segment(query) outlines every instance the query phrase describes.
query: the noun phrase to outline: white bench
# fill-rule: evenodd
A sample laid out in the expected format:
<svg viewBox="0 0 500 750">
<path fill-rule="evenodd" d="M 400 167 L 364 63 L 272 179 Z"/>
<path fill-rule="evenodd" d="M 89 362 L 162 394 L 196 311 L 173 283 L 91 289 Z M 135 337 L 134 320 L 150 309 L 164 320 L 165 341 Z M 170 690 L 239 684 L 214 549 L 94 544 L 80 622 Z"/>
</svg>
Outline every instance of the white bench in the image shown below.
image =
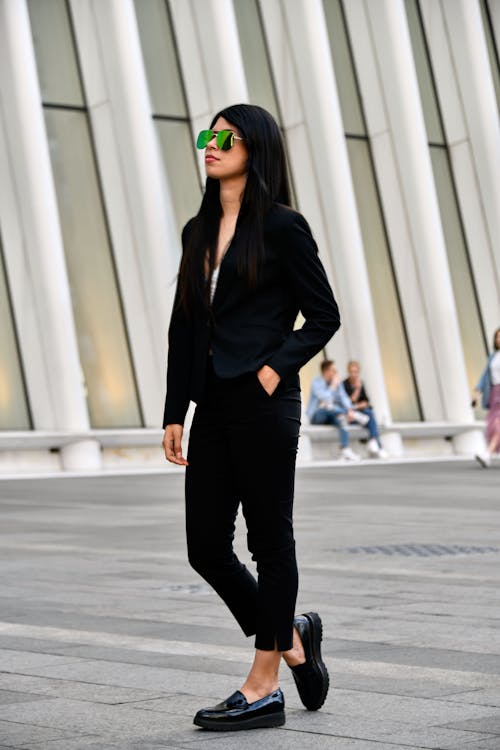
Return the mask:
<svg viewBox="0 0 500 750">
<path fill-rule="evenodd" d="M 444 455 L 456 453 L 453 443 L 456 438 L 467 435 L 472 432 L 483 431 L 485 426 L 484 422 L 476 422 L 472 424 L 440 422 L 399 422 L 388 426 L 378 425 L 382 442 L 390 455 L 396 456 L 407 455 Z M 337 427 L 328 425 L 311 425 L 303 419 L 301 430 L 301 439 L 300 454 L 302 460 L 323 460 L 336 458 L 339 454 L 339 432 Z M 366 428 L 356 425 L 349 425 L 347 429 L 349 433 L 351 444 L 356 444 L 354 449 L 362 455 L 368 455 L 364 444 L 370 439 Z"/>
<path fill-rule="evenodd" d="M 37 471 L 58 471 L 129 467 L 160 468 L 166 466 L 162 448 L 163 430 L 154 428 L 138 428 L 134 429 L 95 429 L 83 432 L 33 430 L 29 431 L 0 431 L 0 473 L 25 473 Z M 484 421 L 471 424 L 426 422 L 413 423 L 396 423 L 390 426 L 380 426 L 381 440 L 391 456 L 420 456 L 451 455 L 457 452 L 471 453 L 469 440 L 460 445 L 460 437 L 468 438 L 472 432 L 478 436 L 484 429 Z M 303 418 L 300 433 L 298 462 L 334 459 L 339 456 L 339 437 L 337 427 L 309 424 L 307 418 Z M 355 425 L 347 428 L 355 450 L 365 456 L 368 433 L 366 428 Z M 182 443 L 186 449 L 189 433 L 189 423 L 187 421 Z"/>
</svg>

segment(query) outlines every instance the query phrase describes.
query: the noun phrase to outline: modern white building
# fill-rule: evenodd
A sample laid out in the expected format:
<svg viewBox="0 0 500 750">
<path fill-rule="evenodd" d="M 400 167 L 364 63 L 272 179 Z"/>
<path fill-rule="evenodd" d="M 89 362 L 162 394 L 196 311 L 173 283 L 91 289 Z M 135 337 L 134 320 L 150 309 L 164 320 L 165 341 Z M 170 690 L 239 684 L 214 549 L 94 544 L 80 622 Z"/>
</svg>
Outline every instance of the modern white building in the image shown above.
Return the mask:
<svg viewBox="0 0 500 750">
<path fill-rule="evenodd" d="M 429 447 L 447 437 L 450 452 L 471 453 L 481 444 L 481 411 L 471 411 L 470 392 L 484 366 L 494 330 L 500 325 L 500 0 L 0 0 L 0 471 L 80 469 L 160 460 L 168 324 L 180 254 L 180 229 L 199 207 L 204 171 L 193 140 L 220 107 L 246 101 L 267 107 L 279 121 L 286 140 L 296 205 L 310 223 L 341 309 L 343 326 L 324 352 L 343 370 L 351 357 L 358 360 L 391 450 L 400 453 L 405 435 L 437 438 Z M 320 356 L 301 373 L 304 397 Z"/>
</svg>

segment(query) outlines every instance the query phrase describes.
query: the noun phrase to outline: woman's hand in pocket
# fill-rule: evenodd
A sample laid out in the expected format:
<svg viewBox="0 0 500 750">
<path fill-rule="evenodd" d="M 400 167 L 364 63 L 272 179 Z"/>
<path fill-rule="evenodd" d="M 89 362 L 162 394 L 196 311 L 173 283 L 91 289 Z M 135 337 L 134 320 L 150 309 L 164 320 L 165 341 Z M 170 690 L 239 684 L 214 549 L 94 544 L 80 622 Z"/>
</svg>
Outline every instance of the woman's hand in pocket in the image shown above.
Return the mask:
<svg viewBox="0 0 500 750">
<path fill-rule="evenodd" d="M 269 366 L 264 364 L 256 373 L 260 383 L 269 396 L 271 396 L 279 383 L 281 379 L 278 373 Z"/>
</svg>

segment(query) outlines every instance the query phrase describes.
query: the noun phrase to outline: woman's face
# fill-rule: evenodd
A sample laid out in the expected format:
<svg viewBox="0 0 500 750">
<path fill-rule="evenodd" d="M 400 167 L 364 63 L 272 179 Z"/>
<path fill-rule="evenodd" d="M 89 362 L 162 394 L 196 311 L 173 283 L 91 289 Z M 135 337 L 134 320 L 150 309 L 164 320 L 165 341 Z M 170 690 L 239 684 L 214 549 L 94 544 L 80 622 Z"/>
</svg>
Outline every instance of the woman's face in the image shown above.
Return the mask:
<svg viewBox="0 0 500 750">
<path fill-rule="evenodd" d="M 355 380 L 359 377 L 360 373 L 360 369 L 359 369 L 358 365 L 351 364 L 348 369 L 348 373 L 349 377 L 353 380 Z"/>
<path fill-rule="evenodd" d="M 221 180 L 245 176 L 247 172 L 247 166 L 248 152 L 244 140 L 235 140 L 233 147 L 228 150 L 221 150 L 217 145 L 215 135 L 205 148 L 205 167 L 207 176 L 212 178 Z M 230 130 L 234 132 L 235 136 L 241 137 L 241 134 L 235 126 L 222 117 L 219 117 L 212 128 L 216 132 L 222 130 Z"/>
</svg>

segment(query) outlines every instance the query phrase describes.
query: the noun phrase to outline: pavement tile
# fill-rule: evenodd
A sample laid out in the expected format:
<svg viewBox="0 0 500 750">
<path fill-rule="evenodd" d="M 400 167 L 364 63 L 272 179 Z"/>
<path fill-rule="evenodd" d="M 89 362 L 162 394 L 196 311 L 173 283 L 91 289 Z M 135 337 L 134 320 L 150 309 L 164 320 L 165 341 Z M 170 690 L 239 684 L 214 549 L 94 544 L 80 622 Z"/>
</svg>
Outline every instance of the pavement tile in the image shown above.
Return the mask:
<svg viewBox="0 0 500 750">
<path fill-rule="evenodd" d="M 141 664 L 145 666 L 167 667 L 186 670 L 193 672 L 205 672 L 232 675 L 245 676 L 248 671 L 248 663 L 234 661 L 227 659 L 210 658 L 197 655 L 179 655 L 155 653 L 116 648 L 89 646 L 76 646 L 66 653 L 89 660 L 102 660 L 134 664 Z M 249 649 L 249 658 L 252 653 Z"/>
<path fill-rule="evenodd" d="M 479 732 L 460 731 L 449 729 L 443 729 L 438 727 L 432 728 L 427 728 L 423 731 L 419 726 L 414 725 L 396 733 L 387 734 L 386 741 L 392 742 L 403 748 L 408 747 L 412 747 L 414 742 L 416 742 L 423 747 L 433 750 L 437 748 L 440 750 L 451 750 L 458 748 L 465 750 L 470 750 L 470 743 L 488 741 L 492 739 L 498 739 L 491 734 Z"/>
<path fill-rule="evenodd" d="M 444 750 L 499 750 L 499 742 L 498 737 L 494 737 L 490 739 L 485 739 L 471 742 L 466 745 L 462 744 L 462 743 L 444 748 Z"/>
<path fill-rule="evenodd" d="M 53 741 L 29 743 L 21 746 L 16 746 L 21 750 L 164 750 L 182 750 L 181 746 L 166 744 L 164 740 L 152 741 L 148 738 L 141 737 L 139 736 L 133 739 L 128 739 L 123 736 L 113 738 L 106 735 L 94 735 L 75 739 L 57 740 Z"/>
<path fill-rule="evenodd" d="M 500 513 L 497 478 L 470 463 L 444 463 L 298 470 L 296 481 L 295 523 L 300 574 L 299 611 L 320 609 L 324 623 L 324 651 L 333 685 L 323 710 L 314 714 L 303 710 L 288 669 L 280 675 L 288 708 L 285 728 L 224 734 L 199 731 L 191 722 L 197 708 L 215 703 L 239 686 L 252 656 L 252 639 L 245 639 L 222 603 L 187 565 L 184 540 L 183 474 L 3 482 L 1 486 L 0 574 L 0 746 L 30 750 L 210 750 L 243 750 L 260 744 L 264 750 L 429 750 L 500 750 L 500 694 L 499 617 L 494 604 L 500 582 L 499 555 L 475 555 L 422 558 L 348 553 L 346 547 L 417 543 L 496 545 Z M 252 570 L 241 518 L 237 519 L 236 548 Z"/>
<path fill-rule="evenodd" d="M 424 666 L 409 664 L 392 663 L 388 661 L 371 660 L 368 654 L 364 660 L 326 657 L 326 661 L 333 675 L 339 672 L 347 672 L 354 675 L 370 676 L 393 679 L 395 683 L 402 678 L 417 681 L 429 681 L 434 683 L 454 686 L 455 691 L 488 688 L 496 689 L 500 687 L 500 675 L 496 675 L 453 669 L 444 669 L 438 666 Z"/>
<path fill-rule="evenodd" d="M 19 703 L 31 701 L 35 700 L 39 700 L 41 696 L 27 692 L 17 691 L 12 691 L 0 689 L 0 705 L 4 705 L 12 703 Z"/>
<path fill-rule="evenodd" d="M 444 725 L 448 728 L 461 729 L 471 732 L 475 731 L 496 734 L 500 734 L 500 712 L 496 712 L 476 719 L 472 718 L 467 720 L 451 722 Z M 496 741 L 498 741 L 500 749 L 500 738 Z"/>
<path fill-rule="evenodd" d="M 147 700 L 158 697 L 160 691 L 153 691 L 127 688 L 118 686 L 103 685 L 27 675 L 0 673 L 0 688 L 8 688 L 14 697 L 17 694 L 22 695 L 24 691 L 35 699 L 46 697 L 56 697 L 110 704 L 117 704 Z M 0 704 L 2 692 L 9 692 L 0 689 Z"/>
<path fill-rule="evenodd" d="M 374 715 L 366 717 L 354 714 L 350 715 L 343 713 L 320 711 L 311 718 L 310 712 L 304 711 L 287 712 L 287 728 L 306 732 L 311 731 L 318 734 L 330 735 L 334 737 L 346 737 L 405 745 L 411 745 L 417 736 L 419 745 L 426 748 L 443 747 L 447 744 L 455 743 L 459 741 L 466 742 L 477 739 L 483 739 L 484 735 L 480 733 L 473 733 L 428 726 L 423 726 L 419 723 L 396 721 Z"/>
<path fill-rule="evenodd" d="M 3 672 L 24 672 L 36 668 L 42 668 L 46 666 L 63 665 L 72 665 L 78 662 L 86 661 L 77 657 L 56 655 L 26 651 L 18 651 L 7 649 L 0 649 L 0 664 Z"/>
<path fill-rule="evenodd" d="M 441 683 L 436 681 L 419 679 L 400 679 L 387 677 L 353 674 L 346 674 L 335 672 L 333 678 L 335 688 L 365 692 L 384 693 L 394 695 L 427 698 L 448 697 L 451 693 L 455 694 L 458 701 L 461 695 L 470 696 L 474 691 L 465 690 L 464 693 L 457 691 L 457 687 L 451 683 Z M 480 701 L 470 701 L 466 697 L 463 702 L 482 702 Z"/>
<path fill-rule="evenodd" d="M 0 649 L 11 649 L 22 652 L 25 651 L 39 652 L 53 654 L 58 654 L 62 648 L 64 656 L 68 645 L 55 640 L 28 638 L 10 635 L 6 635 L 0 632 Z M 0 589 L 0 595 L 2 602 L 6 601 Z M 2 611 L 2 618 L 5 622 L 5 615 Z"/>
<path fill-rule="evenodd" d="M 168 693 L 181 692 L 190 692 L 201 695 L 211 694 L 215 697 L 226 694 L 232 683 L 231 678 L 223 675 L 215 675 L 208 673 L 197 673 L 194 677 L 190 671 L 157 667 L 88 660 L 83 662 L 53 667 L 31 668 L 29 674 L 39 676 L 54 677 L 104 685 L 163 691 Z"/>
<path fill-rule="evenodd" d="M 17 747 L 29 742 L 48 741 L 60 739 L 64 742 L 75 737 L 79 733 L 64 727 L 60 728 L 44 725 L 43 721 L 38 724 L 26 722 L 21 722 L 15 719 L 8 721 L 0 719 L 0 742 Z"/>
<path fill-rule="evenodd" d="M 332 740 L 331 736 L 291 730 L 284 728 L 266 730 L 254 730 L 243 732 L 238 732 L 236 738 L 229 733 L 212 737 L 208 743 L 201 738 L 191 742 L 185 746 L 191 750 L 210 750 L 211 746 L 220 750 L 255 750 L 256 744 L 267 750 L 401 750 L 401 746 L 387 741 L 382 742 L 346 737 L 336 737 Z M 410 750 L 426 750 L 419 745 L 412 745 Z M 201 729 L 197 734 L 201 735 L 205 733 Z"/>
<path fill-rule="evenodd" d="M 432 648 L 429 644 L 429 633 L 427 633 L 427 644 L 419 646 L 392 644 L 383 644 L 373 643 L 370 652 L 371 659 L 375 661 L 386 661 L 396 664 L 422 666 L 427 666 L 444 669 L 468 671 L 479 673 L 492 674 L 496 676 L 500 674 L 500 654 L 488 653 L 473 653 L 466 651 Z M 354 660 L 365 658 L 366 653 L 355 652 L 351 653 L 347 651 L 341 653 L 342 658 L 346 656 Z M 400 625 L 402 632 L 405 629 Z"/>
<path fill-rule="evenodd" d="M 94 732 L 116 731 L 120 732 L 129 731 L 134 732 L 138 730 L 161 731 L 167 726 L 175 728 L 181 724 L 189 725 L 188 719 L 180 721 L 175 717 L 150 711 L 137 711 L 127 705 L 108 705 L 56 698 L 52 698 L 28 703 L 11 705 L 0 707 L 0 720 L 30 724 L 37 724 L 64 730 L 70 725 L 75 732 L 88 733 L 90 726 Z"/>
<path fill-rule="evenodd" d="M 442 700 L 453 702 L 468 703 L 494 707 L 500 707 L 500 686 L 499 688 L 479 689 L 443 696 Z"/>
<path fill-rule="evenodd" d="M 491 708 L 478 705 L 453 703 L 449 702 L 369 692 L 353 691 L 347 691 L 338 689 L 331 692 L 328 696 L 326 705 L 328 711 L 340 716 L 349 715 L 368 718 L 376 716 L 379 721 L 413 722 L 421 727 L 443 724 L 461 720 L 472 719 L 482 720 L 491 717 L 492 713 Z M 486 729 L 478 729 L 478 731 L 489 731 Z M 500 721 L 500 710 L 498 716 Z"/>
<path fill-rule="evenodd" d="M 192 718 L 197 711 L 201 708 L 213 705 L 217 699 L 212 696 L 196 696 L 189 694 L 177 694 L 138 702 L 134 704 L 134 708 L 147 711 L 152 711 L 163 712 L 189 718 Z"/>
</svg>

